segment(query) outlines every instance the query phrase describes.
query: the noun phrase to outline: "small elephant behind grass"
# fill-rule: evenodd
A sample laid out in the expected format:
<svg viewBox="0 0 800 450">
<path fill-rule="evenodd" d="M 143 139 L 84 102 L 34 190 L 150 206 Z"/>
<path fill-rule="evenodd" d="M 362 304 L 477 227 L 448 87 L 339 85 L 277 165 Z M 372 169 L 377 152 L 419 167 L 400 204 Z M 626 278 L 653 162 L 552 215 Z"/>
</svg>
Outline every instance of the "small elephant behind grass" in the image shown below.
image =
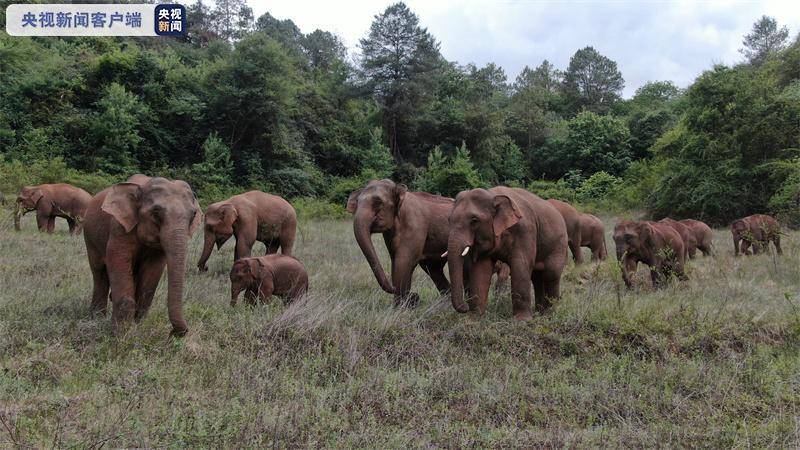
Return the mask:
<svg viewBox="0 0 800 450">
<path fill-rule="evenodd" d="M 231 287 L 231 306 L 236 306 L 240 292 L 245 291 L 245 301 L 251 305 L 255 305 L 258 298 L 263 303 L 269 303 L 273 295 L 283 297 L 285 305 L 306 293 L 308 288 L 308 276 L 303 264 L 293 257 L 279 254 L 271 254 L 260 257 L 250 257 L 239 259 L 234 263 L 230 273 Z"/>
</svg>

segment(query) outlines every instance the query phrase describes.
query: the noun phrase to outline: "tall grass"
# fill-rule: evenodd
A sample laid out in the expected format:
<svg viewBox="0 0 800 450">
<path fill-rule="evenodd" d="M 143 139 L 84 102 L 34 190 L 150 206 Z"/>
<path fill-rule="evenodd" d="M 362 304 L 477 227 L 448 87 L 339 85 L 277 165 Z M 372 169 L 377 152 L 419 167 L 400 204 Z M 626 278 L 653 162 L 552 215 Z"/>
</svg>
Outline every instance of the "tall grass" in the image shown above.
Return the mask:
<svg viewBox="0 0 800 450">
<path fill-rule="evenodd" d="M 636 288 L 625 290 L 613 258 L 599 265 L 569 266 L 562 282 L 563 297 L 550 313 L 523 324 L 512 321 L 509 292 L 493 295 L 485 317 L 456 314 L 419 270 L 412 286 L 424 299 L 417 309 L 395 309 L 389 296 L 380 291 L 353 238 L 351 225 L 345 221 L 301 222 L 296 254 L 310 272 L 310 295 L 291 305 L 229 306 L 228 269 L 232 260 L 232 242 L 210 257 L 208 273 L 198 274 L 189 263 L 185 309 L 191 331 L 182 341 L 168 338 L 164 282 L 146 319 L 122 337 L 112 337 L 109 318 L 92 318 L 87 314 L 91 283 L 82 237 L 70 237 L 61 222 L 55 235 L 38 234 L 32 216 L 26 216 L 19 234 L 4 216 L 0 227 L 0 446 L 157 447 L 277 446 L 281 447 L 574 446 L 648 447 L 796 447 L 800 442 L 800 233 L 786 235 L 784 254 L 734 258 L 727 230 L 715 231 L 716 257 L 690 261 L 688 282 L 672 282 L 665 290 L 651 290 L 643 269 Z M 198 259 L 202 244 L 198 235 L 191 244 L 190 263 Z"/>
</svg>

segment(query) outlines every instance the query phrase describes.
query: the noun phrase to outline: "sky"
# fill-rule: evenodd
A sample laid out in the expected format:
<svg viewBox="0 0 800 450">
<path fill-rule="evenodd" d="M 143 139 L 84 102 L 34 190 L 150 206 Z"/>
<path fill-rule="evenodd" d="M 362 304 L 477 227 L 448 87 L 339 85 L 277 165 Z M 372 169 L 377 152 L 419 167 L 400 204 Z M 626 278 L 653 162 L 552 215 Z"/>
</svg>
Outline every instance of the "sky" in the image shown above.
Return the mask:
<svg viewBox="0 0 800 450">
<path fill-rule="evenodd" d="M 647 81 L 670 80 L 680 87 L 686 87 L 703 71 L 718 63 L 733 64 L 742 60 L 740 50 L 743 36 L 749 32 L 754 22 L 763 15 L 775 17 L 780 25 L 787 25 L 792 40 L 800 30 L 800 1 L 728 2 L 705 1 L 585 1 L 496 0 L 406 0 L 405 2 L 439 43 L 441 52 L 447 60 L 482 66 L 490 62 L 501 65 L 511 82 L 526 65 L 536 67 L 546 58 L 561 70 L 565 69 L 575 51 L 589 45 L 616 62 L 625 80 L 624 96 L 629 97 Z M 396 0 L 248 0 L 257 17 L 268 11 L 278 19 L 291 19 L 305 33 L 320 29 L 338 34 L 351 52 L 358 52 L 359 40 L 367 35 L 373 18 Z"/>
</svg>

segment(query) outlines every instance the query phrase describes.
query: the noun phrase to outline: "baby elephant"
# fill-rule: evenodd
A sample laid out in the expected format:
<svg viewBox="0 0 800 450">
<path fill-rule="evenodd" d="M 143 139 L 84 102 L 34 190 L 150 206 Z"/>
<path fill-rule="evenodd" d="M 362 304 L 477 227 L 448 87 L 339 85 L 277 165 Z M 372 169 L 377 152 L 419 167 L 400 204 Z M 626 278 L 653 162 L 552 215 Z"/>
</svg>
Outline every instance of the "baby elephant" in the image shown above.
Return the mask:
<svg viewBox="0 0 800 450">
<path fill-rule="evenodd" d="M 286 304 L 306 293 L 308 286 L 308 275 L 303 265 L 295 258 L 280 254 L 271 254 L 261 257 L 250 257 L 239 259 L 234 263 L 230 273 L 231 287 L 231 306 L 235 306 L 241 291 L 245 289 L 245 301 L 254 306 L 258 297 L 263 303 L 269 303 L 273 294 L 283 297 Z"/>
</svg>

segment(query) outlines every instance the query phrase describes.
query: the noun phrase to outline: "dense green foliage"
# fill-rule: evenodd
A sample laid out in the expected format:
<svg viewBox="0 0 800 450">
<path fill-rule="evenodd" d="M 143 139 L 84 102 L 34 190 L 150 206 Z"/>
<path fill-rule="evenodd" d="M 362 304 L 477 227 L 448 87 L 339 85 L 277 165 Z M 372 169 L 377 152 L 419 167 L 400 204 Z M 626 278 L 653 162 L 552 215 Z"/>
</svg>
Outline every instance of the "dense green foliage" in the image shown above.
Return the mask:
<svg viewBox="0 0 800 450">
<path fill-rule="evenodd" d="M 653 216 L 697 217 L 719 223 L 753 212 L 772 212 L 797 224 L 800 98 L 800 43 L 787 44 L 788 31 L 769 17 L 762 17 L 743 41 L 746 62 L 735 67 L 717 66 L 702 74 L 685 92 L 668 81 L 647 82 L 631 99 L 621 99 L 624 80 L 615 62 L 589 46 L 576 51 L 563 72 L 546 60 L 534 68 L 525 67 L 513 81 L 494 63 L 481 67 L 444 60 L 437 41 L 407 6 L 398 2 L 377 15 L 360 44 L 360 58 L 352 58 L 336 35 L 318 29 L 305 35 L 291 20 L 279 20 L 267 13 L 256 19 L 244 0 L 224 0 L 210 7 L 200 1 L 190 7 L 190 33 L 182 39 L 88 38 L 13 38 L 0 31 L 0 155 L 17 169 L 59 161 L 66 168 L 100 179 L 119 179 L 138 171 L 187 179 L 206 200 L 252 187 L 291 197 L 321 198 L 341 205 L 349 191 L 374 177 L 391 177 L 414 188 L 450 195 L 468 187 L 502 185 L 540 187 L 538 193 L 586 203 L 601 202 L 648 209 Z M 18 189 L 6 181 L 4 190 Z"/>
</svg>

